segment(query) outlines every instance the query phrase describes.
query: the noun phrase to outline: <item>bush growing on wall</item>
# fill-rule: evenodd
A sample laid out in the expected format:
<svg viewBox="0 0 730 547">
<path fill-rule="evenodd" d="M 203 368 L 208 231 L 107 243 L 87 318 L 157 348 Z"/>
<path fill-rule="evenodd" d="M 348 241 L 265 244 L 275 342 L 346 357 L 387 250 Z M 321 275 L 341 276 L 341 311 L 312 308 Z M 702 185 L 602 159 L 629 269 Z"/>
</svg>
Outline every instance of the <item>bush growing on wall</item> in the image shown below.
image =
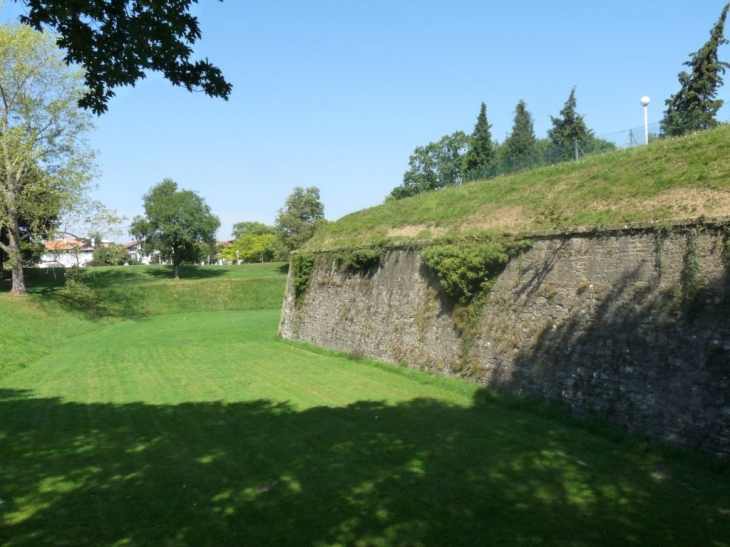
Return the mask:
<svg viewBox="0 0 730 547">
<path fill-rule="evenodd" d="M 300 306 L 303 301 L 304 297 L 309 286 L 313 271 L 315 262 L 314 255 L 308 254 L 293 254 L 291 259 L 292 275 L 292 280 L 296 305 Z"/>
<path fill-rule="evenodd" d="M 445 292 L 458 303 L 467 304 L 483 293 L 488 292 L 492 285 L 511 257 L 527 245 L 526 243 L 510 241 L 505 238 L 493 238 L 488 240 L 468 243 L 458 242 L 436 245 L 423 249 L 420 254 L 425 264 L 435 271 Z"/>
<path fill-rule="evenodd" d="M 338 262 L 338 266 L 340 270 L 346 273 L 352 274 L 369 273 L 381 265 L 384 252 L 383 248 L 371 248 L 369 249 L 360 249 L 335 253 L 334 257 Z"/>
</svg>

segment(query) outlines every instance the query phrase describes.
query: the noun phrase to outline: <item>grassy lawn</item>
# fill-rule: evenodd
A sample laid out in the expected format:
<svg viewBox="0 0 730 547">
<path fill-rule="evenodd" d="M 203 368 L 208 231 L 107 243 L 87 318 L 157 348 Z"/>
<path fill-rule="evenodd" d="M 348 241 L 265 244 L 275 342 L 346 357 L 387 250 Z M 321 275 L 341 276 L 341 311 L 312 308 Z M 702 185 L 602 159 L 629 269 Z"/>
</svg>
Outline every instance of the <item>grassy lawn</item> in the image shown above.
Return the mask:
<svg viewBox="0 0 730 547">
<path fill-rule="evenodd" d="M 279 309 L 157 315 L 105 324 L 78 317 L 98 327 L 81 334 L 0 381 L 0 545 L 19 546 L 335 545 L 440 546 L 465 545 L 691 545 L 730 546 L 730 475 L 724 468 L 650 451 L 620 435 L 598 434 L 567 421 L 507 404 L 478 387 L 291 344 L 276 338 Z"/>
<path fill-rule="evenodd" d="M 85 290 L 73 292 L 64 289 L 63 270 L 43 269 L 26 269 L 26 281 L 30 295 L 27 299 L 8 296 L 10 281 L 0 282 L 0 313 L 4 326 L 0 344 L 0 378 L 71 342 L 77 336 L 126 319 L 140 319 L 165 314 L 177 314 L 195 311 L 245 310 L 256 309 L 280 309 L 284 293 L 288 265 L 284 263 L 270 263 L 239 266 L 182 266 L 182 280 L 172 280 L 172 266 L 149 266 L 90 268 L 84 270 Z"/>
<path fill-rule="evenodd" d="M 353 213 L 325 226 L 304 247 L 313 250 L 414 240 L 422 241 L 483 231 L 518 233 L 534 230 L 561 229 L 573 226 L 602 226 L 615 224 L 730 214 L 730 125 L 675 139 L 666 139 L 642 146 L 589 157 L 576 162 L 568 162 L 406 198 Z"/>
</svg>

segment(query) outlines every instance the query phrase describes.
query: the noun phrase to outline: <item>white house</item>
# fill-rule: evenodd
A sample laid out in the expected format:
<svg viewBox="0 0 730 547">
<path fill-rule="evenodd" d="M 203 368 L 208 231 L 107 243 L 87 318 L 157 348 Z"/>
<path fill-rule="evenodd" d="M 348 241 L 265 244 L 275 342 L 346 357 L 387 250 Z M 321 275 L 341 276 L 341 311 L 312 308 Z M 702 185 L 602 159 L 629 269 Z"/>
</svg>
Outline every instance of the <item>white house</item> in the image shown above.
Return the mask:
<svg viewBox="0 0 730 547">
<path fill-rule="evenodd" d="M 142 252 L 143 242 L 135 240 L 131 242 L 123 244 L 124 249 L 129 253 L 130 260 L 134 260 L 143 265 L 149 265 L 152 257 L 159 255 L 159 250 L 153 250 L 148 256 Z"/>
<path fill-rule="evenodd" d="M 44 252 L 41 256 L 39 267 L 66 267 L 77 266 L 84 267 L 92 260 L 94 248 L 93 242 L 82 241 L 74 238 L 65 237 L 61 239 L 52 241 L 48 241 L 44 243 Z"/>
</svg>

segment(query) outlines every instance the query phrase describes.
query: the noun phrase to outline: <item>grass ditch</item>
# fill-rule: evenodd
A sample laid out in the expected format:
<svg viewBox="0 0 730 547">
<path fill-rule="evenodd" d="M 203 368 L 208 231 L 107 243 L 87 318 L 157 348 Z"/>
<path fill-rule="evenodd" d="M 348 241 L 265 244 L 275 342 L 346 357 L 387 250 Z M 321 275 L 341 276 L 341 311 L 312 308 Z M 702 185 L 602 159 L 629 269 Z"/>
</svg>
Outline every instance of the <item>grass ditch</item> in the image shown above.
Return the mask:
<svg viewBox="0 0 730 547">
<path fill-rule="evenodd" d="M 0 295 L 0 311 L 5 327 L 0 356 L 7 357 L 8 340 L 28 362 L 0 380 L 0 542 L 13 547 L 44 545 L 430 545 L 544 543 L 586 545 L 724 545 L 730 535 L 730 473 L 725 465 L 653 448 L 645 441 L 599 423 L 574 419 L 552 406 L 489 391 L 477 386 L 283 340 L 275 336 L 286 273 L 280 265 L 251 272 L 233 269 L 176 282 L 147 271 L 98 270 L 83 281 L 105 309 L 115 309 L 123 296 L 150 313 L 133 321 L 123 313 L 104 317 L 73 307 L 57 296 L 67 290 L 51 273 L 33 272 L 29 299 Z M 474 245 L 491 245 L 492 261 L 474 266 L 484 277 L 468 275 L 465 295 L 479 296 L 506 255 L 519 254 L 519 247 L 481 241 Z M 373 270 L 376 253 L 370 252 L 351 259 L 337 258 L 345 270 L 356 263 L 361 276 Z M 445 247 L 439 254 L 443 261 L 456 260 Z"/>
<path fill-rule="evenodd" d="M 280 309 L 284 294 L 288 265 L 280 263 L 258 265 L 197 267 L 184 266 L 181 280 L 172 280 L 171 269 L 157 266 L 143 266 L 107 268 L 90 268 L 72 272 L 73 282 L 67 285 L 63 270 L 26 269 L 26 282 L 30 294 L 26 297 L 14 297 L 3 293 L 9 291 L 10 281 L 5 281 L 0 296 L 0 315 L 3 319 L 3 336 L 0 342 L 0 378 L 9 375 L 61 347 L 74 342 L 77 337 L 124 320 L 141 320 L 160 315 L 208 311 Z"/>
<path fill-rule="evenodd" d="M 721 465 L 657 450 L 630 435 L 586 422 L 580 426 L 551 407 L 493 393 L 467 383 L 432 376 L 277 339 L 278 309 L 168 315 L 115 323 L 77 339 L 89 352 L 67 345 L 0 383 L 0 494 L 2 503 L 0 543 L 9 547 L 44 545 L 394 545 L 560 544 L 593 545 L 724 545 L 730 535 L 730 473 Z"/>
</svg>

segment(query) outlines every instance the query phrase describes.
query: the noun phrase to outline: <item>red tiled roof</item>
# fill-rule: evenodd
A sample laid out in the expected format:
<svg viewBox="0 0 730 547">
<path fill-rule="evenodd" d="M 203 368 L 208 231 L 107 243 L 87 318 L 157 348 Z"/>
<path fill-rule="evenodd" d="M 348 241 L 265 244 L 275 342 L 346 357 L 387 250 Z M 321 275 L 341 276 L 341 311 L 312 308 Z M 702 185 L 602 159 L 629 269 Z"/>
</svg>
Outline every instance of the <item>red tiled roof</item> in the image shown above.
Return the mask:
<svg viewBox="0 0 730 547">
<path fill-rule="evenodd" d="M 46 251 L 67 251 L 76 248 L 80 248 L 84 247 L 85 243 L 84 242 L 69 238 L 66 238 L 58 240 L 50 241 L 46 241 L 44 244 Z"/>
</svg>

